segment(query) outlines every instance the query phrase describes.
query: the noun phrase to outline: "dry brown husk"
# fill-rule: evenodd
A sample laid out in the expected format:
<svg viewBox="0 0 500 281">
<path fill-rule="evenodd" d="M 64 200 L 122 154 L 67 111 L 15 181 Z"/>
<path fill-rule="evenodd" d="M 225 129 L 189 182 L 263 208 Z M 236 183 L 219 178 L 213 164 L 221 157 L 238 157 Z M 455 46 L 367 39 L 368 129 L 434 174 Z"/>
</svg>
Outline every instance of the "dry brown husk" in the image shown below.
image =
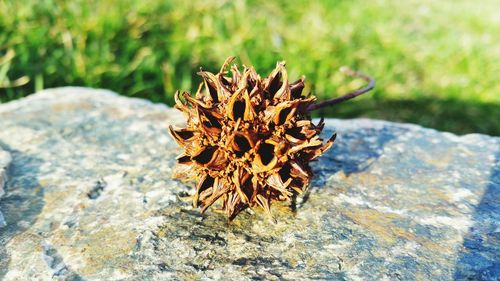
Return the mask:
<svg viewBox="0 0 500 281">
<path fill-rule="evenodd" d="M 176 108 L 187 116 L 187 128 L 177 129 L 170 127 L 170 133 L 185 152 L 177 158 L 180 164 L 192 166 L 190 170 L 197 180 L 196 191 L 192 197 L 193 207 L 201 206 L 203 212 L 217 201 L 222 201 L 221 208 L 231 220 L 240 212 L 246 208 L 262 207 L 270 216 L 270 209 L 273 202 L 290 200 L 293 196 L 306 190 L 313 174 L 308 162 L 317 158 L 332 146 L 335 135 L 325 142 L 319 137 L 324 125 L 322 120 L 316 125 L 312 123 L 307 108 L 317 100 L 314 96 L 303 96 L 304 82 L 302 78 L 290 84 L 284 62 L 279 63 L 267 78 L 261 79 L 253 68 L 244 67 L 241 72 L 235 64 L 231 68 L 232 75 L 228 74 L 227 69 L 234 58 L 227 59 L 217 74 L 204 71 L 198 72 L 204 80 L 193 97 L 187 92 L 175 94 Z"/>
</svg>

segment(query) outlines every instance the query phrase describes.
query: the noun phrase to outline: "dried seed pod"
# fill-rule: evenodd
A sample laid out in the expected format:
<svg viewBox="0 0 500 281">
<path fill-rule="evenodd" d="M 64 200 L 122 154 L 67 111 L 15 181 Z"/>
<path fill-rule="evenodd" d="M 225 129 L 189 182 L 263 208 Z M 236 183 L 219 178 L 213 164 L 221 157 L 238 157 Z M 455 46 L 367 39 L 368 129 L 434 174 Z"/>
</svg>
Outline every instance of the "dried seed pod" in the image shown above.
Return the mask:
<svg viewBox="0 0 500 281">
<path fill-rule="evenodd" d="M 222 209 L 231 220 L 241 211 L 248 207 L 261 206 L 270 216 L 270 206 L 275 201 L 290 200 L 294 194 L 304 192 L 313 176 L 308 163 L 322 154 L 332 146 L 335 135 L 325 142 L 318 136 L 324 127 L 323 120 L 318 125 L 312 124 L 308 111 L 316 100 L 315 96 L 303 97 L 304 82 L 302 78 L 290 84 L 284 63 L 279 63 L 267 78 L 261 79 L 254 69 L 245 67 L 241 73 L 236 65 L 231 67 L 232 77 L 226 70 L 234 58 L 226 59 L 219 73 L 215 74 L 204 71 L 198 73 L 203 79 L 195 96 L 177 92 L 175 96 L 176 108 L 187 115 L 187 127 L 180 129 L 170 128 L 170 133 L 177 143 L 184 149 L 184 153 L 178 157 L 178 163 L 192 166 L 192 171 L 198 180 L 193 200 L 194 207 L 201 205 L 203 212 L 218 200 L 222 200 Z"/>
</svg>

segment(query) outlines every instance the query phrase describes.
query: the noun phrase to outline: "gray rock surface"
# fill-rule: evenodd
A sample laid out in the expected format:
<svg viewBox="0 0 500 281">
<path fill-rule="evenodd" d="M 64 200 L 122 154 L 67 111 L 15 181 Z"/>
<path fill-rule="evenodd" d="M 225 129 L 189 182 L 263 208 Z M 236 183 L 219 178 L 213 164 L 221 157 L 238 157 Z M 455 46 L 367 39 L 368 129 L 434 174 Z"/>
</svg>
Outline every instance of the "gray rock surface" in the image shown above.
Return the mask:
<svg viewBox="0 0 500 281">
<path fill-rule="evenodd" d="M 4 194 L 4 190 L 3 190 L 5 183 L 6 185 L 7 177 L 7 170 L 11 160 L 10 154 L 6 151 L 0 148 L 0 197 Z"/>
<path fill-rule="evenodd" d="M 2 150 L 0 146 L 0 198 L 2 197 L 4 193 L 4 189 L 3 189 L 6 183 L 7 179 L 7 170 L 11 160 L 10 154 L 6 151 Z M 0 208 L 0 228 L 5 227 L 6 223 Z"/>
<path fill-rule="evenodd" d="M 412 125 L 370 120 L 327 120 L 326 134 L 337 131 L 338 137 L 333 149 L 312 166 L 316 176 L 308 193 L 293 204 L 273 205 L 273 213 L 278 222 L 273 225 L 261 211 L 245 212 L 229 224 L 223 215 L 212 212 L 203 215 L 179 198 L 192 191 L 192 186 L 172 179 L 172 174 L 183 172 L 175 168 L 175 156 L 181 151 L 166 133 L 168 124 L 182 124 L 182 117 L 174 110 L 142 100 L 122 97 L 107 91 L 78 88 L 61 88 L 44 91 L 0 106 L 0 147 L 10 153 L 12 162 L 8 172 L 9 180 L 0 204 L 7 225 L 0 229 L 0 279 L 9 280 L 126 280 L 215 279 L 221 280 L 270 279 L 421 280 L 477 279 L 494 280 L 499 278 L 499 239 L 500 139 L 483 135 L 458 136 Z"/>
</svg>

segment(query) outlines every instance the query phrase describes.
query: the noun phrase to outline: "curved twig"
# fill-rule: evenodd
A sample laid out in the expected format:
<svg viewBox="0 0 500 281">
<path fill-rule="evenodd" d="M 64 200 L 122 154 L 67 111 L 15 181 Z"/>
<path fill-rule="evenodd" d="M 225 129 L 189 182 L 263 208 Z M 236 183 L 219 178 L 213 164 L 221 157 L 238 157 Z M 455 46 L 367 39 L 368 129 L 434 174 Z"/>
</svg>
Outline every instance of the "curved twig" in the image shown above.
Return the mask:
<svg viewBox="0 0 500 281">
<path fill-rule="evenodd" d="M 341 67 L 340 71 L 348 75 L 353 77 L 360 78 L 368 82 L 368 85 L 365 86 L 342 96 L 323 101 L 318 102 L 309 106 L 306 111 L 313 111 L 327 106 L 331 106 L 345 101 L 354 98 L 367 92 L 373 89 L 375 85 L 375 80 L 370 76 L 361 72 L 353 70 L 347 67 Z"/>
</svg>

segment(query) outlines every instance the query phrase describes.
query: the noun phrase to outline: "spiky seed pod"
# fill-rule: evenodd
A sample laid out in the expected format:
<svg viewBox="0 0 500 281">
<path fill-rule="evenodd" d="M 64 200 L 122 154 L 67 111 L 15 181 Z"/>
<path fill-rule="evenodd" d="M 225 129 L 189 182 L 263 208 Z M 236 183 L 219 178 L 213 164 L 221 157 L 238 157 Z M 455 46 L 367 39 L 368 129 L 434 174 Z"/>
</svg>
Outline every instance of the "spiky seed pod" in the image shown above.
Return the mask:
<svg viewBox="0 0 500 281">
<path fill-rule="evenodd" d="M 187 92 L 175 94 L 175 107 L 187 116 L 187 128 L 175 129 L 170 126 L 170 133 L 185 152 L 177 158 L 179 164 L 190 165 L 198 180 L 196 191 L 192 197 L 194 208 L 201 204 L 203 212 L 218 200 L 222 200 L 222 209 L 231 220 L 241 211 L 248 207 L 260 206 L 270 215 L 271 202 L 290 200 L 294 194 L 301 193 L 306 189 L 313 175 L 309 163 L 331 147 L 335 138 L 334 134 L 325 144 L 319 136 L 324 126 L 322 119 L 317 126 L 312 123 L 307 108 L 317 99 L 313 96 L 303 97 L 304 77 L 290 84 L 284 62 L 279 63 L 267 78 L 262 79 L 253 68 L 244 67 L 242 73 L 235 64 L 231 68 L 231 78 L 226 70 L 234 58 L 230 57 L 225 62 L 218 74 L 202 71 L 198 73 L 203 79 L 194 98 Z"/>
</svg>

